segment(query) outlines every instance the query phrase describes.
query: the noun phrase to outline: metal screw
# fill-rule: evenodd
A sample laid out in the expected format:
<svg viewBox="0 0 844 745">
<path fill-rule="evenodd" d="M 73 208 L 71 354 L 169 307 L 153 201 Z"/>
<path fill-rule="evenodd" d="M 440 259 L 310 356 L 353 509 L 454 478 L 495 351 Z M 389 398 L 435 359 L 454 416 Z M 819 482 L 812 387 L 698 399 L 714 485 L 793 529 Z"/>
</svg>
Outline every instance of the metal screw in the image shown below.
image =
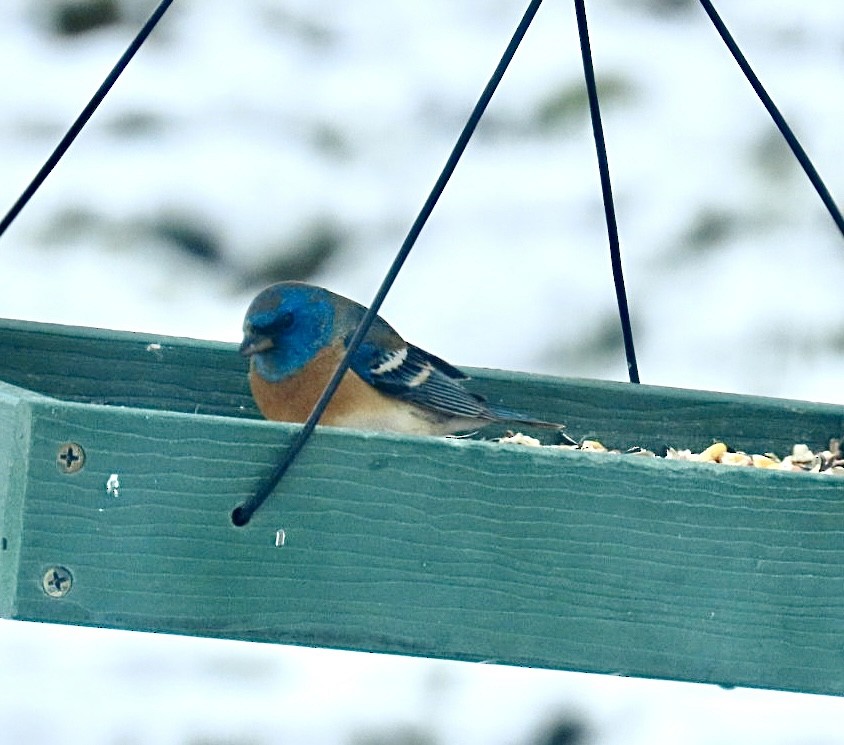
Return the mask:
<svg viewBox="0 0 844 745">
<path fill-rule="evenodd" d="M 286 533 L 284 529 L 277 529 L 275 537 L 275 547 L 284 547 L 286 540 Z"/>
<path fill-rule="evenodd" d="M 68 442 L 61 445 L 58 450 L 56 463 L 59 470 L 64 473 L 74 473 L 80 471 L 84 465 L 85 461 L 85 453 L 82 447 L 76 443 L 72 442 Z"/>
<path fill-rule="evenodd" d="M 49 568 L 42 577 L 42 586 L 44 591 L 48 596 L 56 598 L 63 597 L 69 593 L 73 583 L 73 579 L 69 570 L 65 567 L 57 565 Z"/>
</svg>

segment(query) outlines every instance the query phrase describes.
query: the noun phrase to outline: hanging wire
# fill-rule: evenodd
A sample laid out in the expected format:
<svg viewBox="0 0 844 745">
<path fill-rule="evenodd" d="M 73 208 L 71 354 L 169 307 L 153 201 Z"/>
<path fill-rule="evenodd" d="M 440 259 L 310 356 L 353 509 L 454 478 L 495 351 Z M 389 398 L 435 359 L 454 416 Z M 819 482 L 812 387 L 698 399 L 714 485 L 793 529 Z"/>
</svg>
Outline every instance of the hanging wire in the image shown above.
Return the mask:
<svg viewBox="0 0 844 745">
<path fill-rule="evenodd" d="M 585 0 L 575 0 L 575 8 L 583 62 L 584 72 L 597 155 L 608 236 L 613 277 L 630 382 L 638 384 L 640 382 L 621 260 L 620 245 L 610 178 L 607 154 L 601 118 L 597 88 L 595 78 L 585 10 Z"/>
<path fill-rule="evenodd" d="M 699 1 L 734 58 L 781 133 L 829 212 L 840 232 L 844 235 L 844 218 L 821 177 L 804 149 L 754 72 L 710 0 Z"/>
<path fill-rule="evenodd" d="M 39 188 L 64 155 L 115 83 L 171 4 L 174 0 L 162 0 L 115 65 L 89 102 L 71 126 L 47 160 L 8 212 L 0 222 L 0 236 L 2 236 Z"/>
<path fill-rule="evenodd" d="M 308 418 L 296 435 L 270 476 L 249 500 L 234 509 L 231 519 L 235 525 L 242 526 L 249 522 L 254 513 L 267 499 L 306 443 L 349 367 L 352 357 L 370 328 L 385 298 L 446 186 L 479 122 L 541 4 L 541 0 L 532 0 L 511 39 L 491 77 L 469 117 L 441 173 L 415 221 L 412 225 L 377 293 L 348 344 L 346 353 Z"/>
</svg>

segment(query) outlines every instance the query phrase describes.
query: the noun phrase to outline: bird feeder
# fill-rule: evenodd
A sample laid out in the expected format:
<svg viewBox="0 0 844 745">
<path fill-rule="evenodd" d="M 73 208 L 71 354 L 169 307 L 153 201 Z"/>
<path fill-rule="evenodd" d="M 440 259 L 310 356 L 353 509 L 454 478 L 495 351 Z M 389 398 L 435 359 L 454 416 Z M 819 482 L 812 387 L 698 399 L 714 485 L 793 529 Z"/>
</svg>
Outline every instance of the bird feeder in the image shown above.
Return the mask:
<svg viewBox="0 0 844 745">
<path fill-rule="evenodd" d="M 4 320 L 0 327 L 0 615 L 6 618 L 390 653 L 844 695 L 844 479 L 823 474 L 794 473 L 645 457 L 510 445 L 485 440 L 410 437 L 319 427 L 274 494 L 244 528 L 232 524 L 231 511 L 255 491 L 299 427 L 261 420 L 249 395 L 244 362 L 232 344 Z M 662 449 L 666 445 L 702 449 L 718 439 L 745 451 L 787 453 L 797 441 L 818 449 L 844 431 L 844 407 L 618 383 L 564 379 L 489 370 L 470 370 L 472 389 L 494 401 L 567 423 L 573 434 L 595 433 L 609 447 Z"/>
</svg>

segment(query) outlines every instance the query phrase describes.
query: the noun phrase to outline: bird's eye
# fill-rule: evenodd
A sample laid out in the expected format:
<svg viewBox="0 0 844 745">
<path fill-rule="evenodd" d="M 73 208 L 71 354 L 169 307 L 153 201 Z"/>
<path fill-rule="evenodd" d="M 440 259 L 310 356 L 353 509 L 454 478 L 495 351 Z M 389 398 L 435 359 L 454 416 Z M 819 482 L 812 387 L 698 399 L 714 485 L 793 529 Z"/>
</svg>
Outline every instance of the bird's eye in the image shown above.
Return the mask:
<svg viewBox="0 0 844 745">
<path fill-rule="evenodd" d="M 294 319 L 294 315 L 289 312 L 284 312 L 279 318 L 275 325 L 279 330 L 284 330 L 289 329 L 293 325 Z"/>
</svg>

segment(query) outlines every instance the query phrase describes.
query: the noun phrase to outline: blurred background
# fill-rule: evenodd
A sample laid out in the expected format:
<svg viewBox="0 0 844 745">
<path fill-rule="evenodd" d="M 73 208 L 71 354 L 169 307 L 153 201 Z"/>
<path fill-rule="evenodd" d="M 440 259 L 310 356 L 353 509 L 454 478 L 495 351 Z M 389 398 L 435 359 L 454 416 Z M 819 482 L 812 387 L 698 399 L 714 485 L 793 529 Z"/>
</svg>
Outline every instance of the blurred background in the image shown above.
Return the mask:
<svg viewBox="0 0 844 745">
<path fill-rule="evenodd" d="M 1 240 L 0 316 L 235 341 L 245 308 L 256 291 L 279 278 L 309 279 L 367 304 L 376 290 L 527 4 L 527 0 L 356 0 L 177 0 L 57 169 Z M 841 313 L 844 240 L 695 0 L 606 0 L 587 4 L 641 377 L 647 383 L 844 403 L 844 324 Z M 605 677 L 0 621 L 0 742 L 377 745 L 643 743 L 844 744 L 844 704 L 839 699 Z M 572 3 L 546 0 L 382 313 L 407 339 L 457 364 L 624 380 L 626 375 Z M 12 205 L 156 5 L 152 0 L 4 0 L 0 7 L 0 214 Z M 844 199 L 841 124 L 844 113 L 844 4 L 837 0 L 747 0 L 718 8 L 840 203 Z"/>
</svg>

